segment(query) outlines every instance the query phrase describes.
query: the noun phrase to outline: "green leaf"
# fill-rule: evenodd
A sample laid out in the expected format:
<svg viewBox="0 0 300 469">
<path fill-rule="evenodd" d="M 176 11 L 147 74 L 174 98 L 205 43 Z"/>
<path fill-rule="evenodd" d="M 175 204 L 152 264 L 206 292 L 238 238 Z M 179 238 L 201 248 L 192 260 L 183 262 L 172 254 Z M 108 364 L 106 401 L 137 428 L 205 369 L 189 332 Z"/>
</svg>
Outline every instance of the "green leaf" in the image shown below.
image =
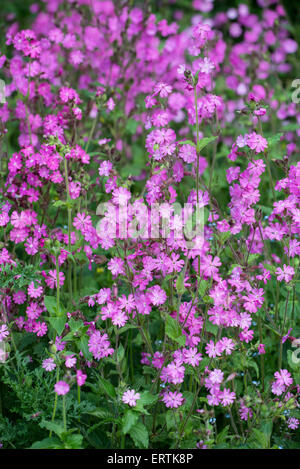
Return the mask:
<svg viewBox="0 0 300 469">
<path fill-rule="evenodd" d="M 227 438 L 228 438 L 228 434 L 230 426 L 228 425 L 227 424 L 217 436 L 216 443 L 218 444 L 225 443 Z"/>
<path fill-rule="evenodd" d="M 152 404 L 156 402 L 159 396 L 158 395 L 154 395 L 152 394 L 148 391 L 143 391 L 145 392 L 140 393 L 140 399 L 137 401 L 140 402 L 144 405 L 148 405 Z"/>
<path fill-rule="evenodd" d="M 126 324 L 126 325 L 118 329 L 118 335 L 120 335 L 125 332 L 131 329 L 137 329 L 137 326 L 135 325 L 130 324 Z"/>
<path fill-rule="evenodd" d="M 213 324 L 208 320 L 206 323 L 206 331 L 214 335 L 215 336 L 217 336 L 219 328 L 217 325 Z"/>
<path fill-rule="evenodd" d="M 60 441 L 56 438 L 49 438 L 49 437 L 35 443 L 29 448 L 32 449 L 60 449 L 64 448 L 64 447 Z"/>
<path fill-rule="evenodd" d="M 48 421 L 44 420 L 38 425 L 42 428 L 44 428 L 54 433 L 61 438 L 61 437 L 64 432 L 64 428 L 63 426 L 51 421 Z"/>
<path fill-rule="evenodd" d="M 82 320 L 76 321 L 72 318 L 71 317 L 68 323 L 72 332 L 76 332 L 77 331 L 83 326 L 83 322 Z"/>
<path fill-rule="evenodd" d="M 138 421 L 139 415 L 138 413 L 134 412 L 131 410 L 127 410 L 123 418 L 122 425 L 122 430 L 123 434 L 127 434 L 136 423 Z"/>
<path fill-rule="evenodd" d="M 209 282 L 205 280 L 201 280 L 199 285 L 198 292 L 201 297 L 203 297 L 205 294 L 209 285 Z"/>
<path fill-rule="evenodd" d="M 48 318 L 51 325 L 55 330 L 59 336 L 61 335 L 65 328 L 65 325 L 67 321 L 67 316 L 65 313 L 63 316 L 55 317 L 50 317 Z"/>
<path fill-rule="evenodd" d="M 53 203 L 53 207 L 58 208 L 62 207 L 66 207 L 67 206 L 67 202 L 62 200 L 58 200 Z"/>
<path fill-rule="evenodd" d="M 193 141 L 189 140 L 184 140 L 186 141 L 179 141 L 178 144 L 182 145 L 186 145 L 186 144 L 190 145 L 194 147 L 196 147 L 196 145 Z"/>
<path fill-rule="evenodd" d="M 126 126 L 125 128 L 126 132 L 132 135 L 136 134 L 137 128 L 139 124 L 140 123 L 131 118 L 128 120 L 127 121 Z"/>
<path fill-rule="evenodd" d="M 245 364 L 249 367 L 251 367 L 256 371 L 256 375 L 258 379 L 259 377 L 259 369 L 257 364 L 254 360 L 250 360 Z"/>
<path fill-rule="evenodd" d="M 248 258 L 248 265 L 251 264 L 257 263 L 258 260 L 260 256 L 259 254 L 250 254 Z"/>
<path fill-rule="evenodd" d="M 63 438 L 64 446 L 65 449 L 81 449 L 82 447 L 83 436 L 79 434 L 69 434 Z"/>
<path fill-rule="evenodd" d="M 106 380 L 100 376 L 98 378 L 98 382 L 100 390 L 105 394 L 106 394 L 113 399 L 117 398 L 116 397 L 115 387 L 113 385 L 110 381 Z"/>
<path fill-rule="evenodd" d="M 186 289 L 184 285 L 184 272 L 181 272 L 179 276 L 177 277 L 176 284 L 176 289 L 178 294 L 181 295 L 186 291 Z"/>
<path fill-rule="evenodd" d="M 263 421 L 260 427 L 261 432 L 264 434 L 268 442 L 268 447 L 270 446 L 270 442 L 273 428 L 273 424 L 272 420 L 267 420 Z"/>
<path fill-rule="evenodd" d="M 209 144 L 216 140 L 217 138 L 217 136 L 214 136 L 210 137 L 206 137 L 201 139 L 198 143 L 197 147 L 197 151 L 198 153 L 203 149 Z"/>
<path fill-rule="evenodd" d="M 213 298 L 207 295 L 202 298 L 202 299 L 205 304 L 213 304 L 214 302 Z"/>
<path fill-rule="evenodd" d="M 181 327 L 177 320 L 176 320 L 170 316 L 167 316 L 165 328 L 166 335 L 170 338 L 178 343 L 182 346 L 185 344 L 186 338 L 183 334 L 182 331 Z"/>
<path fill-rule="evenodd" d="M 57 301 L 55 297 L 51 296 L 45 296 L 44 299 L 44 303 L 45 307 L 49 313 L 49 314 L 53 316 L 57 316 Z"/>
<path fill-rule="evenodd" d="M 117 362 L 120 363 L 121 363 L 124 357 L 125 353 L 125 352 L 124 348 L 122 344 L 119 344 L 118 348 L 117 349 Z"/>
<path fill-rule="evenodd" d="M 88 336 L 83 336 L 80 338 L 79 347 L 84 356 L 87 360 L 92 360 L 93 358 L 93 356 L 89 350 L 88 346 L 89 338 Z"/>
<path fill-rule="evenodd" d="M 129 432 L 129 433 L 135 444 L 138 448 L 142 447 L 144 448 L 148 448 L 149 442 L 149 437 L 147 429 L 143 423 L 139 422 L 133 426 Z"/>
<path fill-rule="evenodd" d="M 269 446 L 269 440 L 267 436 L 261 431 L 257 429 L 253 428 L 252 433 L 249 439 L 249 442 L 253 444 L 254 448 L 261 449 L 267 449 Z"/>
<path fill-rule="evenodd" d="M 267 138 L 268 144 L 269 148 L 270 147 L 277 144 L 280 140 L 283 135 L 285 135 L 282 133 L 278 133 L 273 135 L 272 136 Z"/>
</svg>

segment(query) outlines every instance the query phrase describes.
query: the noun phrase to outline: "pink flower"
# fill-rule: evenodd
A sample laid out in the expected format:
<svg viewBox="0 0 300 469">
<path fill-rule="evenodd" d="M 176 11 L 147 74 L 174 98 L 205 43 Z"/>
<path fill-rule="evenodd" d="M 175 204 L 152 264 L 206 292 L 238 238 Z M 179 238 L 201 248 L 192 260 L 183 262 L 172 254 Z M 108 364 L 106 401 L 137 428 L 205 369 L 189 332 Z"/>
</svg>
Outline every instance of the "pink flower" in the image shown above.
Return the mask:
<svg viewBox="0 0 300 469">
<path fill-rule="evenodd" d="M 277 280 L 280 281 L 284 280 L 285 282 L 289 282 L 293 277 L 295 273 L 295 271 L 293 267 L 291 266 L 287 266 L 285 263 L 283 266 L 283 269 L 279 268 L 277 268 L 275 272 L 277 276 Z"/>
<path fill-rule="evenodd" d="M 76 374 L 76 378 L 78 386 L 82 386 L 84 385 L 87 378 L 87 375 L 82 372 L 81 370 L 77 370 Z"/>
<path fill-rule="evenodd" d="M 66 343 L 65 341 L 62 341 L 62 338 L 58 336 L 57 336 L 55 340 L 55 344 L 57 351 L 61 351 L 64 350 Z"/>
<path fill-rule="evenodd" d="M 114 276 L 122 274 L 125 274 L 124 265 L 124 260 L 120 258 L 114 257 L 116 258 L 113 258 L 109 261 L 107 266 Z"/>
<path fill-rule="evenodd" d="M 265 138 L 258 134 L 254 132 L 251 134 L 247 135 L 247 144 L 253 151 L 254 149 L 256 153 L 260 153 L 264 151 L 267 148 L 268 144 L 267 140 Z"/>
<path fill-rule="evenodd" d="M 130 199 L 131 198 L 131 194 L 129 190 L 123 187 L 119 187 L 113 191 L 113 199 L 112 197 L 113 203 L 115 203 L 117 205 L 126 205 Z"/>
<path fill-rule="evenodd" d="M 169 382 L 173 384 L 179 384 L 183 382 L 184 381 L 185 367 L 180 365 L 182 364 L 176 362 L 172 362 L 165 367 L 163 368 L 160 379 L 164 382 Z"/>
<path fill-rule="evenodd" d="M 112 163 L 109 161 L 104 161 L 100 164 L 99 169 L 99 174 L 100 176 L 104 176 L 108 177 L 109 176 L 111 171 L 113 167 Z"/>
<path fill-rule="evenodd" d="M 219 369 L 214 369 L 214 370 L 210 372 L 208 380 L 213 384 L 221 384 L 223 381 L 224 377 L 224 373 Z"/>
<path fill-rule="evenodd" d="M 88 226 L 91 226 L 91 218 L 90 216 L 85 214 L 85 212 L 81 213 L 83 214 L 78 213 L 76 217 L 74 218 L 73 223 L 74 227 L 78 230 L 81 231 Z"/>
<path fill-rule="evenodd" d="M 297 418 L 291 417 L 288 420 L 288 428 L 292 429 L 293 430 L 297 429 L 299 425 L 299 420 Z"/>
<path fill-rule="evenodd" d="M 158 95 L 163 98 L 166 98 L 172 91 L 172 86 L 168 85 L 165 83 L 164 83 L 161 82 L 154 86 L 154 95 Z"/>
<path fill-rule="evenodd" d="M 38 337 L 42 337 L 42 336 L 46 335 L 47 331 L 47 326 L 45 322 L 36 322 L 34 325 L 33 332 L 35 332 L 36 333 Z"/>
<path fill-rule="evenodd" d="M 122 401 L 132 407 L 136 406 L 136 402 L 139 398 L 140 400 L 140 394 L 135 392 L 134 390 L 128 390 L 123 394 L 122 399 Z"/>
<path fill-rule="evenodd" d="M 8 338 L 9 332 L 9 331 L 6 325 L 4 324 L 3 323 L 0 327 L 0 341 L 3 341 L 7 336 Z"/>
<path fill-rule="evenodd" d="M 47 358 L 49 359 L 45 359 L 42 363 L 42 366 L 45 370 L 49 372 L 53 371 L 56 367 L 56 365 L 53 358 Z"/>
<path fill-rule="evenodd" d="M 293 383 L 293 378 L 292 380 L 291 375 L 286 369 L 282 369 L 278 372 L 275 372 L 274 376 L 278 383 L 281 385 L 289 386 L 290 385 Z"/>
<path fill-rule="evenodd" d="M 201 353 L 198 353 L 196 347 L 192 348 L 186 349 L 183 349 L 183 355 L 185 363 L 189 364 L 194 367 L 199 365 L 199 363 L 202 359 L 202 357 Z"/>
<path fill-rule="evenodd" d="M 114 350 L 114 349 L 110 347 L 110 343 L 108 339 L 108 336 L 105 332 L 102 336 L 99 330 L 96 331 L 91 334 L 88 344 L 89 350 L 93 355 L 95 359 L 100 359 L 108 356 L 113 354 Z"/>
<path fill-rule="evenodd" d="M 76 104 L 80 101 L 77 93 L 74 89 L 65 87 L 62 87 L 59 92 L 59 96 L 62 102 L 65 103 L 73 102 Z"/>
<path fill-rule="evenodd" d="M 62 380 L 56 383 L 54 387 L 55 391 L 58 395 L 65 395 L 69 392 L 70 388 L 69 384 Z"/>
<path fill-rule="evenodd" d="M 222 352 L 225 351 L 226 355 L 230 355 L 234 349 L 235 348 L 235 344 L 232 339 L 225 337 L 218 342 L 218 343 Z"/>
<path fill-rule="evenodd" d="M 182 393 L 176 391 L 174 392 L 165 392 L 162 399 L 165 404 L 167 408 L 177 408 L 181 406 L 184 400 Z"/>
<path fill-rule="evenodd" d="M 33 281 L 29 284 L 28 289 L 28 295 L 32 298 L 36 298 L 40 297 L 43 293 L 43 288 L 40 286 L 39 285 L 36 289 Z"/>
<path fill-rule="evenodd" d="M 198 45 L 201 47 L 205 44 L 209 37 L 209 35 L 211 31 L 211 27 L 207 24 L 198 23 L 197 25 L 193 27 L 192 32 L 193 36 L 197 41 Z"/>
<path fill-rule="evenodd" d="M 56 270 L 50 270 L 47 277 L 45 277 L 45 281 L 48 286 L 52 289 L 57 288 L 57 275 Z M 65 276 L 63 272 L 59 272 L 59 286 L 61 286 L 64 284 Z"/>
<path fill-rule="evenodd" d="M 226 389 L 226 388 L 220 393 L 221 403 L 224 407 L 225 406 L 231 405 L 234 401 L 236 397 L 235 393 L 230 391 L 230 389 Z"/>
<path fill-rule="evenodd" d="M 107 102 L 107 107 L 109 111 L 112 111 L 115 107 L 116 104 L 115 103 L 113 99 L 114 98 L 109 98 L 109 100 Z"/>
<path fill-rule="evenodd" d="M 243 402 L 241 402 L 241 405 L 239 410 L 240 416 L 241 419 L 246 421 L 250 418 L 252 418 L 253 414 L 252 409 L 246 406 L 245 406 Z"/>
<path fill-rule="evenodd" d="M 167 296 L 165 292 L 159 285 L 155 285 L 148 290 L 149 296 L 149 298 L 153 305 L 157 306 L 160 305 L 164 304 L 167 298 Z"/>
<path fill-rule="evenodd" d="M 75 358 L 73 353 L 72 355 L 68 355 L 65 359 L 65 364 L 67 368 L 71 368 L 76 364 L 77 360 L 76 356 Z"/>
<path fill-rule="evenodd" d="M 121 310 L 117 310 L 117 312 L 113 313 L 112 318 L 112 323 L 117 326 L 119 327 L 123 327 L 126 323 L 128 319 L 128 318 L 127 314 L 123 311 Z"/>
<path fill-rule="evenodd" d="M 272 388 L 272 393 L 279 396 L 285 391 L 285 386 L 281 384 L 277 381 L 275 381 L 272 383 L 271 390 Z"/>
<path fill-rule="evenodd" d="M 221 348 L 219 343 L 217 342 L 215 345 L 214 343 L 211 339 L 209 343 L 207 343 L 205 350 L 209 357 L 213 357 L 214 358 L 218 356 L 221 356 L 222 352 L 222 348 Z"/>
<path fill-rule="evenodd" d="M 70 198 L 72 199 L 76 199 L 80 196 L 81 186 L 80 182 L 76 181 L 72 181 L 71 183 L 70 181 L 69 188 Z"/>
</svg>

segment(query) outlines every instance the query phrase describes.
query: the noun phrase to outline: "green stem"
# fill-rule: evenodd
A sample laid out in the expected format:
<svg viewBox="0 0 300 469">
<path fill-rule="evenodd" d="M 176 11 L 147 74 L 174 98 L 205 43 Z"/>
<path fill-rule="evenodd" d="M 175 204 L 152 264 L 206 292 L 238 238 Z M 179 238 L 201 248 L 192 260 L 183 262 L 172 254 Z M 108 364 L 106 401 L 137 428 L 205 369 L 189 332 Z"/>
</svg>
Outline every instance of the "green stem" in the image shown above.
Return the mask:
<svg viewBox="0 0 300 469">
<path fill-rule="evenodd" d="M 67 425 L 66 412 L 66 397 L 67 396 L 63 395 L 63 420 L 64 430 L 66 433 L 67 429 Z"/>
<path fill-rule="evenodd" d="M 52 415 L 51 422 L 54 422 L 56 413 L 58 397 L 58 396 L 56 392 L 55 395 L 54 406 Z M 56 382 L 60 381 L 59 380 L 59 369 L 57 366 L 56 378 Z M 51 439 L 52 434 L 52 430 L 51 430 L 49 435 Z"/>
<path fill-rule="evenodd" d="M 95 130 L 96 125 L 98 120 L 98 112 L 95 118 L 89 135 L 87 143 L 85 149 L 86 154 L 88 151 L 89 145 Z"/>
</svg>

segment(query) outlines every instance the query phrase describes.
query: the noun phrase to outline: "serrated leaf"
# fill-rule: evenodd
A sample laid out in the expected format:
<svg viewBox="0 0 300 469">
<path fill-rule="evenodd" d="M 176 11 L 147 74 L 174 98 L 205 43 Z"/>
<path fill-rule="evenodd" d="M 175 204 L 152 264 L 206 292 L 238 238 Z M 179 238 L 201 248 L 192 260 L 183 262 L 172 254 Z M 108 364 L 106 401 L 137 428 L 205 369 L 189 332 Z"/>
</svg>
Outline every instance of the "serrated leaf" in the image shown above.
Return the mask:
<svg viewBox="0 0 300 469">
<path fill-rule="evenodd" d="M 139 414 L 134 412 L 131 410 L 127 410 L 123 418 L 122 425 L 122 430 L 123 434 L 127 434 L 136 423 L 138 421 L 139 415 Z"/>
<path fill-rule="evenodd" d="M 133 426 L 129 432 L 129 433 L 135 444 L 138 448 L 142 447 L 146 449 L 147 447 L 148 449 L 149 441 L 149 436 L 148 431 L 144 424 L 140 422 L 139 422 Z"/>
<path fill-rule="evenodd" d="M 195 147 L 196 147 L 196 145 L 193 141 L 189 140 L 184 140 L 186 141 L 179 141 L 178 144 L 183 145 L 187 145 L 187 144 L 192 146 Z"/>
<path fill-rule="evenodd" d="M 51 296 L 45 296 L 44 299 L 44 303 L 45 307 L 51 316 L 57 316 L 58 311 L 57 310 L 57 301 L 55 297 Z"/>
<path fill-rule="evenodd" d="M 206 137 L 201 139 L 198 143 L 197 148 L 197 152 L 199 153 L 203 149 L 209 144 L 216 140 L 217 138 L 217 136 L 214 136 L 210 137 Z"/>
<path fill-rule="evenodd" d="M 207 290 L 209 283 L 209 282 L 205 280 L 201 280 L 199 285 L 198 292 L 201 298 L 202 297 L 205 295 L 205 294 Z"/>
<path fill-rule="evenodd" d="M 75 332 L 79 330 L 83 325 L 83 321 L 81 320 L 77 321 L 72 318 L 70 318 L 68 322 L 68 326 L 69 325 L 72 332 Z"/>
<path fill-rule="evenodd" d="M 58 208 L 62 207 L 66 207 L 67 206 L 67 202 L 62 200 L 58 200 L 53 203 L 53 207 Z"/>
<path fill-rule="evenodd" d="M 51 421 L 48 421 L 44 420 L 38 425 L 42 428 L 44 428 L 55 433 L 57 436 L 61 437 L 64 432 L 64 428 L 63 426 Z"/>
<path fill-rule="evenodd" d="M 261 449 L 267 449 L 269 446 L 269 442 L 267 436 L 261 431 L 255 428 L 254 428 L 250 437 L 249 440 L 254 443 L 255 447 Z"/>
<path fill-rule="evenodd" d="M 72 435 L 67 435 L 67 436 L 63 438 L 64 448 L 65 449 L 81 449 L 82 447 L 83 436 L 79 434 L 70 434 Z"/>
<path fill-rule="evenodd" d="M 63 316 L 55 317 L 50 317 L 48 318 L 49 322 L 51 325 L 55 330 L 59 336 L 61 335 L 65 328 L 65 325 L 67 321 L 67 316 L 64 314 Z"/>
<path fill-rule="evenodd" d="M 228 425 L 224 427 L 221 432 L 217 435 L 217 439 L 216 440 L 217 444 L 220 444 L 225 443 L 226 439 L 228 438 L 228 434 L 230 427 L 229 425 Z"/>
<path fill-rule="evenodd" d="M 182 273 L 177 277 L 176 284 L 176 289 L 178 294 L 181 295 L 186 291 L 186 289 L 184 285 L 184 272 L 180 272 Z"/>
<path fill-rule="evenodd" d="M 31 449 L 61 449 L 64 447 L 60 441 L 56 438 L 49 438 L 49 437 L 39 441 L 35 442 L 30 448 Z"/>
<path fill-rule="evenodd" d="M 111 382 L 99 376 L 98 379 L 98 383 L 101 390 L 106 394 L 113 399 L 117 398 L 116 397 L 116 395 L 115 388 Z"/>
<path fill-rule="evenodd" d="M 143 391 L 145 392 L 140 393 L 140 399 L 137 401 L 140 402 L 144 405 L 150 405 L 156 402 L 158 398 L 158 395 L 154 395 L 152 394 L 148 391 Z"/>
<path fill-rule="evenodd" d="M 86 336 L 82 336 L 80 339 L 79 346 L 80 350 L 83 354 L 86 359 L 88 360 L 92 360 L 93 358 L 93 356 L 89 350 L 88 346 L 89 338 Z"/>
<path fill-rule="evenodd" d="M 274 145 L 278 143 L 283 135 L 285 134 L 282 133 L 278 133 L 273 135 L 272 136 L 267 138 L 268 144 L 269 147 Z"/>
<path fill-rule="evenodd" d="M 180 325 L 177 320 L 176 320 L 170 316 L 167 316 L 165 328 L 166 335 L 170 338 L 178 343 L 183 346 L 185 344 L 186 338 L 183 333 Z"/>
</svg>

